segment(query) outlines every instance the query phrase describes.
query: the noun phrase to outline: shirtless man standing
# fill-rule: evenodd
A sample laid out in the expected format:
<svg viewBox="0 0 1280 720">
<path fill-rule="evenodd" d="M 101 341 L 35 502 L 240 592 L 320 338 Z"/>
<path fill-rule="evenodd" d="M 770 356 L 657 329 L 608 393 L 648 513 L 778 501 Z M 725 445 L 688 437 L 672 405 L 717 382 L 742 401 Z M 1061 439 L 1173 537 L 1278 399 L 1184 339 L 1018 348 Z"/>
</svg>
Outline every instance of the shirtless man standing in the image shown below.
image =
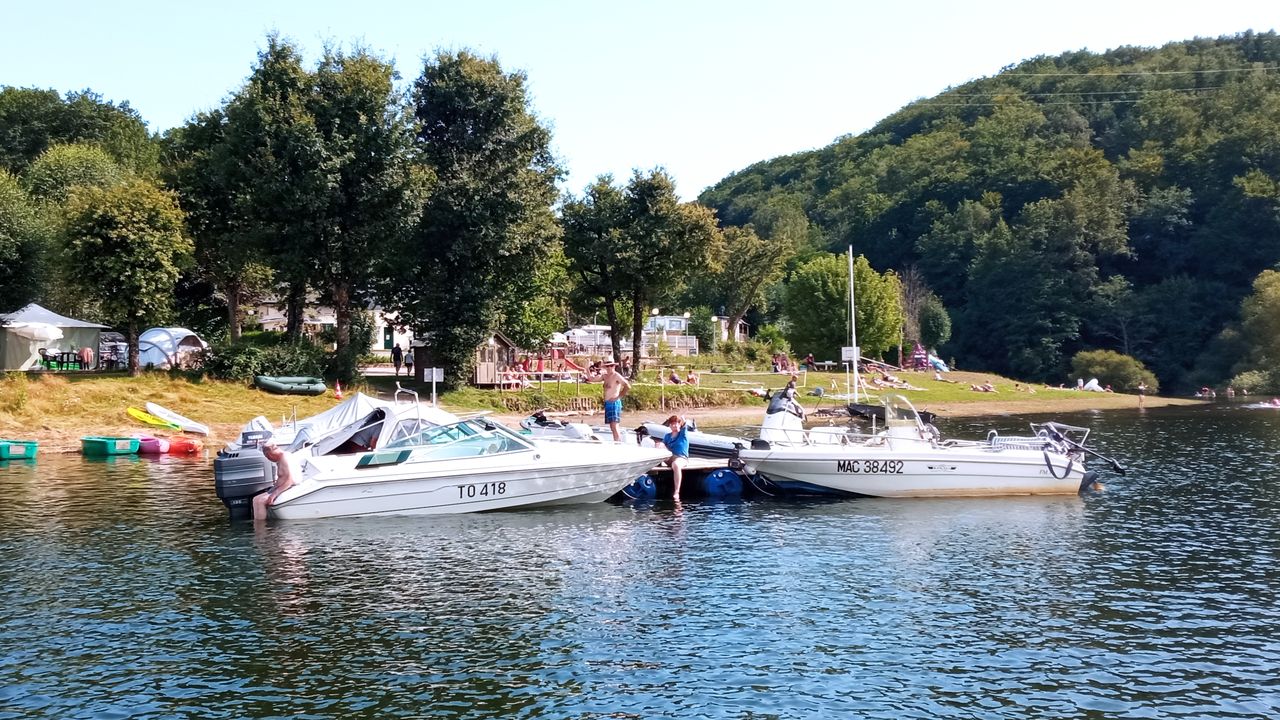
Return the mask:
<svg viewBox="0 0 1280 720">
<path fill-rule="evenodd" d="M 262 451 L 264 456 L 276 465 L 277 473 L 274 485 L 268 492 L 258 494 L 252 498 L 253 516 L 255 521 L 267 520 L 268 514 L 268 508 L 278 496 L 294 484 L 294 471 L 285 451 L 273 444 L 267 444 Z"/>
<path fill-rule="evenodd" d="M 605 420 L 612 432 L 615 443 L 623 439 L 618 426 L 621 420 L 622 398 L 629 392 L 630 384 L 624 376 L 617 372 L 616 363 L 610 359 L 602 363 L 604 373 L 597 377 L 603 384 L 603 394 L 605 414 Z"/>
</svg>

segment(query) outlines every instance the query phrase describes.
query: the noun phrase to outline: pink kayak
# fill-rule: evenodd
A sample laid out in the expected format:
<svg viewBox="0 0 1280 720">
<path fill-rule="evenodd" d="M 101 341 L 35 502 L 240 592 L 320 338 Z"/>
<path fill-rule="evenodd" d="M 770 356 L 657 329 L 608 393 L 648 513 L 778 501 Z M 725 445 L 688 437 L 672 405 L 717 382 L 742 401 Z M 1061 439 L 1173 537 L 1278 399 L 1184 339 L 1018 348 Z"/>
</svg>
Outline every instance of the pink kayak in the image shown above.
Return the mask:
<svg viewBox="0 0 1280 720">
<path fill-rule="evenodd" d="M 142 454 L 163 454 L 169 451 L 169 441 L 165 439 L 147 436 L 139 437 L 139 448 L 138 452 Z"/>
</svg>

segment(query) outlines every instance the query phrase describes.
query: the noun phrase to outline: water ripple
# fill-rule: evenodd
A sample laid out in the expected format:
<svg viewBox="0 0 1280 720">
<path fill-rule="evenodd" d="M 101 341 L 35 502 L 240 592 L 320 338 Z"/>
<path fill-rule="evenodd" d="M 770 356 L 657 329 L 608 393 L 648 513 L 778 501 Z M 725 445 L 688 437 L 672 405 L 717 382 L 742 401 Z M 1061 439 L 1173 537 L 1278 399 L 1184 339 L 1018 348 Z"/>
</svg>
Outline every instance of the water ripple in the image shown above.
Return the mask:
<svg viewBox="0 0 1280 720">
<path fill-rule="evenodd" d="M 1280 660 L 1274 604 L 1280 497 L 1274 482 L 1280 425 L 1271 416 L 1231 409 L 1094 414 L 1061 419 L 1094 427 L 1097 447 L 1131 467 L 1127 478 L 1106 476 L 1107 492 L 1082 498 L 815 502 L 744 502 L 601 506 L 456 517 L 281 523 L 258 529 L 228 525 L 212 491 L 208 461 L 88 463 L 58 456 L 0 469 L 0 702 L 0 717 L 101 718 L 386 717 L 781 718 L 833 715 L 886 718 L 1115 717 L 1138 718 L 1243 718 L 1276 715 L 1280 701 L 1274 680 Z M 944 431 L 980 437 L 984 424 L 955 421 Z M 1012 419 L 1000 431 L 1021 430 Z"/>
</svg>

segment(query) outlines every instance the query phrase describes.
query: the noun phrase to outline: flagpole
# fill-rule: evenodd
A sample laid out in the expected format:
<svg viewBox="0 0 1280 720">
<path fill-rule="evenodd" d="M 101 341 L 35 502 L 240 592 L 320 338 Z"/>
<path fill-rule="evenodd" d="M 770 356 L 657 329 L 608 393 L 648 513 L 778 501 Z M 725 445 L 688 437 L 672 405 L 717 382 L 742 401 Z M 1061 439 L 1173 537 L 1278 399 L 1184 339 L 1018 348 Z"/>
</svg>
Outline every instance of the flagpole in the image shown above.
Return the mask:
<svg viewBox="0 0 1280 720">
<path fill-rule="evenodd" d="M 852 362 L 853 384 L 853 402 L 858 402 L 859 396 L 859 377 L 858 366 L 860 351 L 857 345 L 856 328 L 856 311 L 854 281 L 854 263 L 852 251 L 852 245 L 848 245 L 848 254 L 849 296 L 850 322 L 850 340 L 854 356 Z"/>
</svg>

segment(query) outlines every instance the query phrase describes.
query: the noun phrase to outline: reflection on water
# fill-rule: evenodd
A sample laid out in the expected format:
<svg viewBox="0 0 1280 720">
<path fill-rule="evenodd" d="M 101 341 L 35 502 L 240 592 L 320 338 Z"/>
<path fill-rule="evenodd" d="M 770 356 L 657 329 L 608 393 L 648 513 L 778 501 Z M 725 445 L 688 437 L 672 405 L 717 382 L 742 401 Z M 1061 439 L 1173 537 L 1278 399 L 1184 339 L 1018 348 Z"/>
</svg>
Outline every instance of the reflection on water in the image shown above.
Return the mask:
<svg viewBox="0 0 1280 720">
<path fill-rule="evenodd" d="M 213 492 L 209 462 L 182 458 L 125 459 L 93 464 L 54 455 L 0 469 L 0 717 L 160 717 L 805 717 L 831 713 L 862 717 L 1258 717 L 1274 715 L 1280 700 L 1274 683 L 1280 652 L 1273 615 L 1279 498 L 1275 485 L 1280 413 L 1196 409 L 1097 414 L 1059 418 L 1095 428 L 1094 445 L 1131 468 L 1127 478 L 1108 476 L 1106 493 L 1067 498 L 741 502 L 595 506 L 451 517 L 362 519 L 230 526 Z M 992 423 L 952 422 L 942 428 L 949 435 L 979 438 Z M 1024 419 L 996 422 L 1001 432 L 1022 431 Z"/>
</svg>

